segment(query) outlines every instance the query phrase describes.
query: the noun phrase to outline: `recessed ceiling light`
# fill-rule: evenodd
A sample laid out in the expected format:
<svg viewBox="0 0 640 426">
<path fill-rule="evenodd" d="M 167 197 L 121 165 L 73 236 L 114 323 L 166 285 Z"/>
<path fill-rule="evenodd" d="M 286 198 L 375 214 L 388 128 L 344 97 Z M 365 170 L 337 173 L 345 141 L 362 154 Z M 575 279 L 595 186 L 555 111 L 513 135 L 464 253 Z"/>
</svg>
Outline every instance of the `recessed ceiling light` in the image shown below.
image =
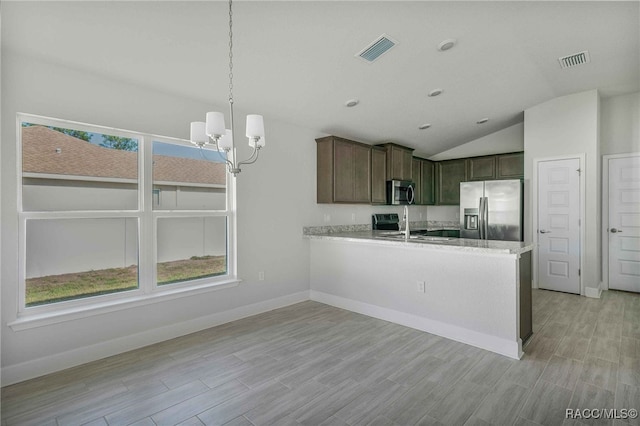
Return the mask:
<svg viewBox="0 0 640 426">
<path fill-rule="evenodd" d="M 423 130 L 427 129 L 431 127 L 431 124 L 423 124 L 419 126 L 418 129 Z"/>
<path fill-rule="evenodd" d="M 479 120 L 475 123 L 479 124 L 483 124 L 489 121 L 489 119 L 487 118 L 483 118 Z"/>
<path fill-rule="evenodd" d="M 359 100 L 355 99 L 353 99 L 346 101 L 345 104 L 346 107 L 353 107 L 359 104 Z"/>
<path fill-rule="evenodd" d="M 428 95 L 429 97 L 433 97 L 438 96 L 443 93 L 443 89 L 437 88 L 439 89 L 435 89 L 429 92 Z"/>
<path fill-rule="evenodd" d="M 449 50 L 454 47 L 457 41 L 456 39 L 447 39 L 443 41 L 438 45 L 438 50 L 441 51 L 445 51 Z"/>
</svg>

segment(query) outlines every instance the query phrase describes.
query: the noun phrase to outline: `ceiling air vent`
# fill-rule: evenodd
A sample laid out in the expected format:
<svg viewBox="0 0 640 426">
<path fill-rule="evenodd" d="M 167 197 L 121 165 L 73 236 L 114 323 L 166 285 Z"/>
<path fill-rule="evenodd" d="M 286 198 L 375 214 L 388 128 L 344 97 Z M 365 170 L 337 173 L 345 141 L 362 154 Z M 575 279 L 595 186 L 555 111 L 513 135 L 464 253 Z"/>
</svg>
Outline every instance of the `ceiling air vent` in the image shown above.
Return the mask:
<svg viewBox="0 0 640 426">
<path fill-rule="evenodd" d="M 374 41 L 359 52 L 355 56 L 360 58 L 370 63 L 374 61 L 397 44 L 397 42 L 385 34 L 383 34 Z"/>
<path fill-rule="evenodd" d="M 582 51 L 582 52 L 559 58 L 558 59 L 562 69 L 568 68 L 583 64 L 590 62 L 590 56 L 588 51 Z"/>
</svg>

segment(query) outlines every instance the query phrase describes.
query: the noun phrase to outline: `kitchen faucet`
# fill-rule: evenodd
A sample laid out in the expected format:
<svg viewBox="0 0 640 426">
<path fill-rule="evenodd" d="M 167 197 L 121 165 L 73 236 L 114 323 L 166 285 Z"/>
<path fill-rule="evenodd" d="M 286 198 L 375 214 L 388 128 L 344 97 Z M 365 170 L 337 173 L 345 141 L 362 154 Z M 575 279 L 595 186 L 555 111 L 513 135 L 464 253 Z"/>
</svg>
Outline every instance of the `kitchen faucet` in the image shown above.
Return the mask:
<svg viewBox="0 0 640 426">
<path fill-rule="evenodd" d="M 409 222 L 409 216 L 408 205 L 405 205 L 404 208 L 403 219 L 405 223 L 405 228 L 404 233 L 405 235 L 405 239 L 409 239 L 410 235 Z"/>
</svg>

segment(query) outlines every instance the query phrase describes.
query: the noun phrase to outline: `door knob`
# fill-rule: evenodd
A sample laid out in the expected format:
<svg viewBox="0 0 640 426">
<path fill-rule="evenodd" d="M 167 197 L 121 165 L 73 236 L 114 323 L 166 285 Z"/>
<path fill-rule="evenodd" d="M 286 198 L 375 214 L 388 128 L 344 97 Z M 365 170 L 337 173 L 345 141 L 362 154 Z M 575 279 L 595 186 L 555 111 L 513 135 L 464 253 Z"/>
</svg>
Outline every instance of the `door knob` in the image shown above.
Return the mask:
<svg viewBox="0 0 640 426">
<path fill-rule="evenodd" d="M 550 233 L 551 233 L 551 231 L 543 230 L 539 230 L 539 233 L 543 234 Z"/>
<path fill-rule="evenodd" d="M 622 231 L 615 228 L 611 228 L 610 231 L 612 233 L 621 233 Z"/>
</svg>

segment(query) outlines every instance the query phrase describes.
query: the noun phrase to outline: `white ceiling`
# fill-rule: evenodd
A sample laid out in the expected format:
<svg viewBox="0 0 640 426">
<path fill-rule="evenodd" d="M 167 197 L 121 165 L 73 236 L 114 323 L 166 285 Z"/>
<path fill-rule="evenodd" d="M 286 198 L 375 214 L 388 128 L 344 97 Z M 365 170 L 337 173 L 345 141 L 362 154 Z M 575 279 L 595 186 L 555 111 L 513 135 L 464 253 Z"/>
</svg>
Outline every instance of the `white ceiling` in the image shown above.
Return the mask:
<svg viewBox="0 0 640 426">
<path fill-rule="evenodd" d="M 569 1 L 462 2 L 344 1 L 323 2 L 301 1 L 243 1 L 234 3 L 234 93 L 237 108 L 369 143 L 392 141 L 415 148 L 418 155 L 429 156 L 520 122 L 525 109 L 558 96 L 599 88 L 603 97 L 640 90 L 640 1 L 613 2 Z M 228 5 L 224 2 L 159 1 L 111 2 L 30 2 L 3 4 L 3 47 L 73 67 L 219 105 L 226 104 L 228 86 Z M 371 65 L 353 56 L 384 32 L 400 43 Z M 590 51 L 591 63 L 562 71 L 556 58 L 585 50 Z M 436 45 L 449 37 L 459 41 L 453 50 L 439 53 Z M 352 97 L 361 100 L 356 108 L 346 108 L 343 103 Z M 435 87 L 444 89 L 442 96 L 431 98 L 426 94 Z M 421 123 L 433 124 L 429 130 L 417 130 Z M 491 119 L 484 125 L 475 124 L 483 116 Z"/>
</svg>

